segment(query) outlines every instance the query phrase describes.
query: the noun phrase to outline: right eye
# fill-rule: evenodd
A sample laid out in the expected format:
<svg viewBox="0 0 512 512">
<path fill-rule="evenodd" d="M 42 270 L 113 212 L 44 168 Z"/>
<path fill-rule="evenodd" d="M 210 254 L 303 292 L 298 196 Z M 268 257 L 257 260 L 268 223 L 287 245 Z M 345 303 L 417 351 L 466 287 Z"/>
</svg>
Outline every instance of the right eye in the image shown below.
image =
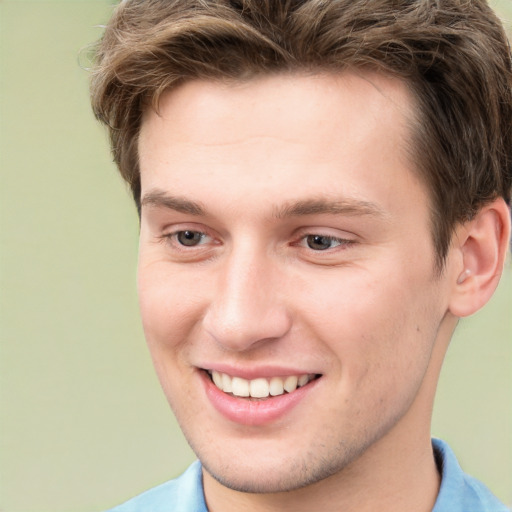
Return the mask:
<svg viewBox="0 0 512 512">
<path fill-rule="evenodd" d="M 192 247 L 200 245 L 204 243 L 206 238 L 208 238 L 206 234 L 198 231 L 188 230 L 184 230 L 182 231 L 178 231 L 170 235 L 169 236 L 177 241 L 181 245 L 187 247 Z"/>
</svg>

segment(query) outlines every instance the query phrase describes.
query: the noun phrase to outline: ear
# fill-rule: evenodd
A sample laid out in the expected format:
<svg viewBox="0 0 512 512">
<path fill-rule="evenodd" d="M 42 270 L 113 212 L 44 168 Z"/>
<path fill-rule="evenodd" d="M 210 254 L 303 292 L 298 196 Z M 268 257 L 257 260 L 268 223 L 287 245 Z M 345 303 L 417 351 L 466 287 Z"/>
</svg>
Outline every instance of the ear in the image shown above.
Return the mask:
<svg viewBox="0 0 512 512">
<path fill-rule="evenodd" d="M 452 258 L 453 265 L 452 276 L 452 292 L 450 300 L 449 311 L 457 317 L 469 316 L 484 306 L 493 294 L 502 274 L 509 246 L 511 225 L 510 210 L 503 199 L 499 198 L 481 208 L 473 219 L 463 224 L 457 228 L 452 241 L 452 249 L 455 253 L 455 258 Z"/>
</svg>

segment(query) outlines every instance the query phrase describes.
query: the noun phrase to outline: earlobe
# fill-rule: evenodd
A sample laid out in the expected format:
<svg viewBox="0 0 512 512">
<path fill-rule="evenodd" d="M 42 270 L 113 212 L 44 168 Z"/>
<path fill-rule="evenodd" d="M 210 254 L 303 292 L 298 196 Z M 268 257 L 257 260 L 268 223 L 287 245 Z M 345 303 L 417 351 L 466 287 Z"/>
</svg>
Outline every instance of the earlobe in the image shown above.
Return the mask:
<svg viewBox="0 0 512 512">
<path fill-rule="evenodd" d="M 458 258 L 458 264 L 459 268 L 455 270 L 455 276 L 449 311 L 456 316 L 463 317 L 473 314 L 486 304 L 494 292 L 496 288 L 502 273 L 510 239 L 510 210 L 503 199 L 499 198 L 481 208 L 472 220 L 462 225 L 454 239 L 456 245 L 453 249 L 461 254 L 462 258 Z"/>
</svg>

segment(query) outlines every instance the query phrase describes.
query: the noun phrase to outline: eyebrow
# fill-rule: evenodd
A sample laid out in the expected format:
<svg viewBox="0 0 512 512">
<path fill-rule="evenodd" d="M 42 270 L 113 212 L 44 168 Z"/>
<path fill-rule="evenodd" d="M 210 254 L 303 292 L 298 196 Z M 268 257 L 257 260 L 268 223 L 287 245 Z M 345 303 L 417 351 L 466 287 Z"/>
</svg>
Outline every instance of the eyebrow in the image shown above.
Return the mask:
<svg viewBox="0 0 512 512">
<path fill-rule="evenodd" d="M 273 213 L 273 217 L 279 219 L 321 214 L 355 216 L 368 216 L 385 218 L 387 215 L 384 210 L 374 203 L 362 200 L 347 198 L 339 200 L 332 200 L 321 198 L 314 198 L 291 202 L 274 209 Z M 207 210 L 199 203 L 182 197 L 170 195 L 164 191 L 159 189 L 150 191 L 144 195 L 141 201 L 141 206 L 147 206 L 160 207 L 195 216 L 207 216 Z"/>
<path fill-rule="evenodd" d="M 163 191 L 157 190 L 153 190 L 144 195 L 141 201 L 141 206 L 150 206 L 167 208 L 178 212 L 198 216 L 206 216 L 206 210 L 198 203 L 182 197 L 172 196 Z"/>
<path fill-rule="evenodd" d="M 382 208 L 375 204 L 367 201 L 349 198 L 345 198 L 341 200 L 332 200 L 320 198 L 321 199 L 312 199 L 300 200 L 283 206 L 279 208 L 274 212 L 274 217 L 279 218 L 324 214 L 336 215 L 357 216 L 388 217 Z"/>
</svg>

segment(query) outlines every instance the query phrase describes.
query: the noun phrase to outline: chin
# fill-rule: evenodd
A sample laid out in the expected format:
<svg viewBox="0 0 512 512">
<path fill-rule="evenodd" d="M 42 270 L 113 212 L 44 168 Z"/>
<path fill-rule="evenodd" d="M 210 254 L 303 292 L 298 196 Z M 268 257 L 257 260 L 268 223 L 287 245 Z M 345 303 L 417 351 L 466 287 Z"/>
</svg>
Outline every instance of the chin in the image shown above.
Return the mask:
<svg viewBox="0 0 512 512">
<path fill-rule="evenodd" d="M 203 464 L 204 469 L 218 482 L 225 487 L 239 492 L 259 494 L 268 494 L 293 491 L 310 485 L 329 477 L 338 472 L 337 468 L 331 468 L 325 467 L 317 468 L 305 467 L 304 465 L 296 466 L 292 469 L 284 467 L 282 468 L 258 468 L 252 467 L 248 468 L 232 467 L 218 467 L 212 468 Z"/>
<path fill-rule="evenodd" d="M 286 429 L 272 439 L 255 438 L 235 439 L 225 443 L 217 442 L 205 443 L 204 437 L 195 445 L 191 445 L 207 473 L 223 486 L 239 492 L 260 494 L 289 492 L 316 484 L 336 475 L 347 474 L 352 471 L 360 460 L 383 440 L 398 421 L 400 416 L 391 415 L 388 420 L 372 429 L 362 428 L 355 434 L 346 432 L 344 436 L 338 429 L 327 430 L 323 428 L 314 429 L 315 433 L 323 430 L 323 435 L 309 436 L 291 436 L 286 438 L 290 431 Z"/>
<path fill-rule="evenodd" d="M 240 492 L 261 494 L 287 492 L 306 487 L 326 479 L 341 472 L 364 452 L 365 446 L 358 450 L 347 449 L 343 443 L 339 443 L 337 447 L 324 454 L 325 446 L 322 442 L 317 446 L 311 444 L 307 450 L 303 444 L 300 453 L 287 451 L 286 445 L 272 450 L 265 450 L 264 446 L 259 446 L 252 454 L 250 450 L 239 449 L 238 455 L 225 453 L 219 458 L 219 452 L 199 453 L 202 465 L 209 475 L 222 485 L 230 489 Z"/>
</svg>

